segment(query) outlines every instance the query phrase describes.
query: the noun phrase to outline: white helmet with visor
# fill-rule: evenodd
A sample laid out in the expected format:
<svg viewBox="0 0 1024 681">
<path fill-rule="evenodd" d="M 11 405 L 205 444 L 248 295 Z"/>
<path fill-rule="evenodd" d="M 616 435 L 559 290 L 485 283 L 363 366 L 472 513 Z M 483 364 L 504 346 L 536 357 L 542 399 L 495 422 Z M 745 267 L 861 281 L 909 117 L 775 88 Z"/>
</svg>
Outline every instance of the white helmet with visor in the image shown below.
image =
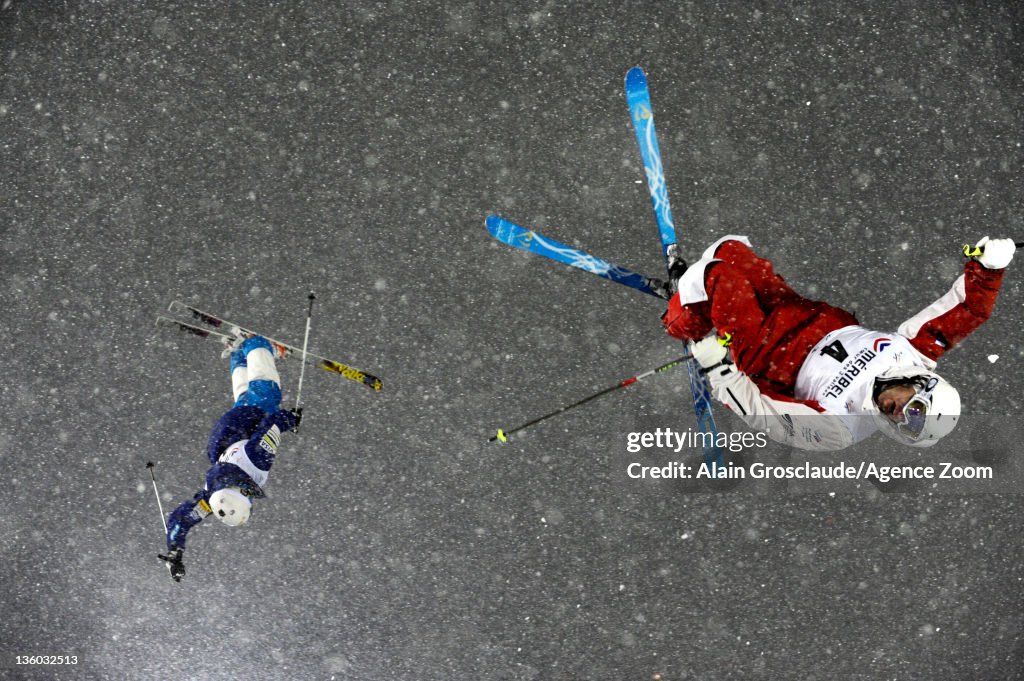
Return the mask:
<svg viewBox="0 0 1024 681">
<path fill-rule="evenodd" d="M 918 447 L 930 447 L 954 429 L 961 413 L 961 402 L 957 390 L 939 375 L 923 367 L 903 367 L 890 369 L 877 377 L 872 394 L 872 413 L 881 430 L 888 436 L 902 443 Z M 914 393 L 903 405 L 900 416 L 894 419 L 880 410 L 877 401 L 881 393 L 894 386 L 906 386 L 914 389 Z"/>
</svg>

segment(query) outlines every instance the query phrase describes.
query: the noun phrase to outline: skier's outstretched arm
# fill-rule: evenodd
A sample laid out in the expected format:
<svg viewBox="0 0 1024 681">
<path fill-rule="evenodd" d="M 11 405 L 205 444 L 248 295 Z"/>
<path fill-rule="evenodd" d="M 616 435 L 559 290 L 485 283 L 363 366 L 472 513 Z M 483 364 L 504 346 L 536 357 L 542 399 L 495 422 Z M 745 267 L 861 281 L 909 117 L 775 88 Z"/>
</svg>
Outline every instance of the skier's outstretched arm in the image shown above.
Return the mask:
<svg viewBox="0 0 1024 681">
<path fill-rule="evenodd" d="M 816 451 L 832 451 L 846 448 L 854 443 L 853 434 L 840 418 L 817 409 L 811 402 L 773 398 L 761 392 L 756 384 L 745 374 L 733 368 L 724 375 L 715 376 L 715 371 L 708 374 L 713 396 L 736 414 L 753 429 L 766 433 L 771 440 L 800 449 Z"/>
<path fill-rule="evenodd" d="M 181 503 L 169 516 L 167 526 L 167 544 L 168 550 L 185 549 L 187 535 L 191 528 L 200 523 L 211 511 L 204 491 L 197 492 L 193 499 Z"/>
<path fill-rule="evenodd" d="M 691 345 L 693 355 L 704 368 L 712 389 L 712 395 L 737 415 L 753 429 L 766 433 L 771 440 L 803 450 L 818 451 L 832 451 L 846 448 L 854 443 L 853 434 L 840 417 L 824 412 L 816 403 L 766 394 L 746 375 L 726 360 L 727 351 L 713 335 Z"/>
<path fill-rule="evenodd" d="M 200 491 L 191 499 L 180 504 L 169 516 L 167 526 L 167 553 L 157 556 L 167 564 L 171 576 L 174 581 L 180 581 L 185 574 L 185 569 L 183 558 L 187 535 L 191 528 L 203 520 L 211 511 L 207 500 L 205 491 Z"/>
<path fill-rule="evenodd" d="M 961 342 L 991 316 L 1000 287 L 1005 269 L 1012 258 L 1014 250 L 1013 240 L 1006 239 L 989 241 L 987 237 L 978 244 L 985 249 L 982 255 L 966 263 L 962 274 L 947 293 L 906 321 L 898 329 L 898 333 L 908 338 L 917 350 L 933 361 L 937 360 L 947 351 Z"/>
</svg>

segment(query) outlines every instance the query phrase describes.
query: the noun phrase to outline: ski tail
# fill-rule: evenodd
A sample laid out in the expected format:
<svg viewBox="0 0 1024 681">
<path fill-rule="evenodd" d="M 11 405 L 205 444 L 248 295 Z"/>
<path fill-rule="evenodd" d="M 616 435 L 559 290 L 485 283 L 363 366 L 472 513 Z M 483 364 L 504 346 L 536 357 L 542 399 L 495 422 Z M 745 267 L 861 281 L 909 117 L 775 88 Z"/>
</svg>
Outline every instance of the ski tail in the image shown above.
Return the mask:
<svg viewBox="0 0 1024 681">
<path fill-rule="evenodd" d="M 630 69 L 625 76 L 625 93 L 636 138 L 640 151 L 667 268 L 677 246 L 677 237 L 668 195 L 668 190 L 655 127 L 653 108 L 646 76 L 639 66 Z M 725 468 L 724 452 L 718 444 L 718 432 L 713 413 L 710 384 L 696 360 L 691 358 L 687 362 L 692 397 L 698 425 L 702 433 L 711 434 L 711 444 L 704 440 L 704 460 L 709 466 Z"/>
<path fill-rule="evenodd" d="M 495 239 L 513 247 L 528 251 L 555 261 L 596 275 L 600 277 L 635 289 L 656 297 L 667 298 L 667 291 L 664 282 L 640 274 L 623 267 L 620 267 L 527 229 L 496 215 L 489 215 L 485 221 L 486 228 Z"/>
<path fill-rule="evenodd" d="M 213 330 L 197 326 L 175 319 L 164 316 L 158 316 L 156 320 L 156 326 L 166 328 L 172 328 L 185 333 L 216 341 L 226 345 L 234 339 L 232 335 Z"/>
<path fill-rule="evenodd" d="M 233 323 L 215 315 L 179 301 L 173 301 L 168 308 L 170 312 L 189 316 L 193 320 L 214 328 L 206 328 L 163 316 L 157 318 L 157 326 L 176 328 L 180 331 L 217 341 L 226 344 L 235 338 L 234 330 L 243 337 L 259 335 L 267 339 L 275 349 L 275 354 L 281 358 L 294 357 L 302 358 L 303 354 L 301 349 L 266 336 L 258 332 Z M 380 378 L 340 362 L 307 352 L 305 358 L 307 363 L 350 380 L 363 384 L 377 392 L 382 391 L 383 383 Z"/>
</svg>

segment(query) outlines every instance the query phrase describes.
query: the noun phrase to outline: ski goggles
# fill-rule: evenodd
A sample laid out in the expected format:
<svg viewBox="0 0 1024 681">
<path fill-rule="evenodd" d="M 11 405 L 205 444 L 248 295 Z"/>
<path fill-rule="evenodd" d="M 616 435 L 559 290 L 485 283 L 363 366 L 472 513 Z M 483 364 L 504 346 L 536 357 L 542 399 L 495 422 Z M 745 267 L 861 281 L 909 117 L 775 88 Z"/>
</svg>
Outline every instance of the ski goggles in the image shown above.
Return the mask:
<svg viewBox="0 0 1024 681">
<path fill-rule="evenodd" d="M 902 410 L 903 420 L 897 424 L 898 431 L 915 440 L 920 437 L 926 425 L 927 416 L 930 409 L 930 396 L 917 393 L 907 401 Z"/>
</svg>

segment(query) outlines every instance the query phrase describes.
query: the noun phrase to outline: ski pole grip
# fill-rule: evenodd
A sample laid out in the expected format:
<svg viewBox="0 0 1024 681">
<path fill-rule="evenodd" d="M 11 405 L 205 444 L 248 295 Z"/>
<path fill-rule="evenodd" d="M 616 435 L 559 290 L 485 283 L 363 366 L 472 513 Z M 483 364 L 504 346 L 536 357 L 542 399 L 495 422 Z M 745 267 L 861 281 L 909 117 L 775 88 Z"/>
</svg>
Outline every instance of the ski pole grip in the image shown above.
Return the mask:
<svg viewBox="0 0 1024 681">
<path fill-rule="evenodd" d="M 983 248 L 971 245 L 972 244 L 964 244 L 962 250 L 965 257 L 978 257 L 982 255 L 984 251 Z"/>
<path fill-rule="evenodd" d="M 962 250 L 965 257 L 979 257 L 984 254 L 984 249 L 981 247 L 974 246 L 970 244 L 964 244 Z M 1024 248 L 1024 242 L 1014 242 L 1015 248 Z"/>
</svg>

